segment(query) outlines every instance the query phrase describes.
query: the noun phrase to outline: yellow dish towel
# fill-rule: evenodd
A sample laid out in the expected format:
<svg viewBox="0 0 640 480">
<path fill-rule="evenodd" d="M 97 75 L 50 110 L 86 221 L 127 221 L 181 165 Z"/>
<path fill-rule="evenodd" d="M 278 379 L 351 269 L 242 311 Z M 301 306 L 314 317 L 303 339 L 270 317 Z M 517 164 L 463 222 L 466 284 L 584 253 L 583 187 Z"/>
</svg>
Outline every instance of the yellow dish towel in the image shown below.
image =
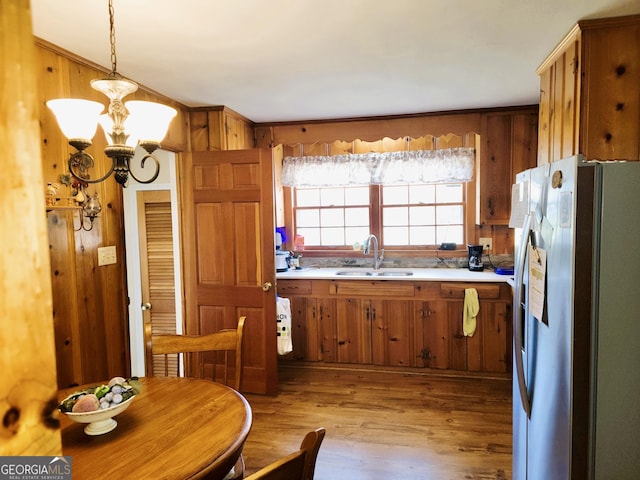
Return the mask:
<svg viewBox="0 0 640 480">
<path fill-rule="evenodd" d="M 479 312 L 479 306 L 477 290 L 474 288 L 465 288 L 465 294 L 463 314 L 463 332 L 465 336 L 473 336 L 476 330 L 476 317 Z"/>
</svg>

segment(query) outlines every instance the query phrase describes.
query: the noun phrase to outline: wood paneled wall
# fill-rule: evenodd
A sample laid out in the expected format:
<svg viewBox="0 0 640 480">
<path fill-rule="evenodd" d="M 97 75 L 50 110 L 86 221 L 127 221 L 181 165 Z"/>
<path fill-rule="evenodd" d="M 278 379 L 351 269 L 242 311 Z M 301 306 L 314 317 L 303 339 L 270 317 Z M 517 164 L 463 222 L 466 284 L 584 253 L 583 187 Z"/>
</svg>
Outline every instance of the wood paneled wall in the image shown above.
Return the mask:
<svg viewBox="0 0 640 480">
<path fill-rule="evenodd" d="M 60 387 L 96 381 L 116 375 L 128 375 L 130 367 L 123 213 L 121 188 L 112 178 L 88 189 L 91 193 L 98 192 L 103 209 L 91 232 L 73 231 L 79 221 L 78 210 L 51 211 L 47 216 L 50 254 L 58 380 Z M 128 98 L 153 100 L 174 106 L 179 111 L 163 144 L 164 148 L 183 153 L 178 163 L 179 177 L 182 163 L 188 162 L 191 151 L 233 150 L 282 145 L 291 150 L 304 146 L 306 152 L 368 151 L 372 149 L 391 148 L 395 144 L 409 141 L 411 148 L 419 148 L 418 142 L 437 142 L 439 148 L 445 148 L 448 139 L 480 133 L 483 115 L 501 110 L 519 112 L 537 110 L 536 106 L 517 108 L 442 113 L 386 118 L 260 125 L 225 107 L 190 109 L 142 87 Z M 107 71 L 43 41 L 36 40 L 36 63 L 39 96 L 43 177 L 42 190 L 49 181 L 59 183 L 60 174 L 65 172 L 68 156 L 72 150 L 59 129 L 53 115 L 44 104 L 52 98 L 75 97 L 96 100 L 106 105 L 106 98 L 90 87 L 90 79 L 103 77 Z M 493 236 L 495 253 L 510 253 L 513 242 L 506 226 L 476 226 L 476 236 Z M 102 153 L 105 143 L 100 130 L 94 138 L 94 144 L 89 150 L 96 160 L 96 175 L 106 171 L 110 161 Z M 118 262 L 114 265 L 98 266 L 97 249 L 104 246 L 116 246 Z M 189 228 L 189 219 L 185 219 L 184 228 Z"/>
<path fill-rule="evenodd" d="M 264 124 L 255 124 L 257 147 L 266 148 L 277 145 L 284 145 L 284 155 L 325 155 L 379 151 L 445 148 L 460 146 L 460 138 L 464 139 L 464 144 L 473 146 L 470 137 L 477 134 L 486 137 L 481 140 L 483 146 L 491 145 L 501 155 L 489 152 L 484 159 L 481 147 L 478 160 L 484 164 L 483 182 L 495 176 L 514 176 L 524 164 L 535 165 L 537 145 L 536 130 L 538 105 L 530 105 L 521 107 L 503 108 L 379 118 Z M 475 242 L 481 237 L 493 238 L 493 254 L 513 254 L 513 240 L 510 229 L 505 224 L 490 224 L 486 222 L 477 222 L 475 229 Z M 487 129 L 488 119 L 497 117 L 506 119 L 519 126 L 526 117 L 527 128 L 515 129 Z M 499 201 L 508 203 L 509 192 L 499 195 Z M 510 205 L 500 205 L 501 211 L 510 211 Z M 505 181 L 510 187 L 510 177 Z"/>
<path fill-rule="evenodd" d="M 79 210 L 55 210 L 47 214 L 52 285 L 58 384 L 62 387 L 101 380 L 117 375 L 128 375 L 130 371 L 129 341 L 127 308 L 128 302 L 125 267 L 124 222 L 122 194 L 121 188 L 112 177 L 88 188 L 89 193 L 97 192 L 103 208 L 91 231 L 74 231 L 79 225 Z M 108 98 L 91 88 L 90 80 L 104 77 L 107 72 L 45 42 L 36 40 L 36 67 L 39 86 L 38 90 L 39 119 L 41 131 L 42 164 L 44 181 L 40 187 L 43 192 L 48 182 L 60 183 L 60 174 L 67 172 L 67 158 L 73 150 L 59 128 L 53 114 L 46 106 L 46 101 L 56 98 L 85 98 L 107 104 Z M 126 98 L 131 99 L 157 101 L 177 108 L 178 112 L 163 143 L 163 148 L 180 152 L 188 148 L 188 117 L 184 106 L 141 87 L 137 92 Z M 111 161 L 102 153 L 106 142 L 100 127 L 89 150 L 96 162 L 94 179 L 108 171 Z M 98 266 L 98 247 L 116 246 L 117 264 Z M 68 187 L 62 186 L 59 196 L 69 196 Z"/>
<path fill-rule="evenodd" d="M 0 89 L 0 164 L 3 174 L 0 178 L 0 203 L 2 210 L 0 217 L 0 244 L 3 248 L 0 263 L 0 304 L 1 308 L 0 355 L 0 456 L 19 455 L 62 455 L 61 439 L 55 416 L 57 397 L 53 324 L 51 310 L 52 303 L 44 203 L 45 199 L 42 173 L 40 169 L 40 156 L 36 67 L 36 55 L 31 36 L 31 18 L 28 3 L 22 0 L 3 0 L 0 4 Z"/>
</svg>

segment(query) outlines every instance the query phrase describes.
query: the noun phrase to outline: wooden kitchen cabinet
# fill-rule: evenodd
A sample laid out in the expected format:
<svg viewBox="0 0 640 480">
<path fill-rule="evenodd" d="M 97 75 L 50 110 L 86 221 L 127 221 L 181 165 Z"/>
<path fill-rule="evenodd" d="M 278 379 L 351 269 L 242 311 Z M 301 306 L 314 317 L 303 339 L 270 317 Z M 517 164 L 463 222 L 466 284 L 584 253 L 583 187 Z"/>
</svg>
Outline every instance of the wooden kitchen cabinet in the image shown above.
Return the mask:
<svg viewBox="0 0 640 480">
<path fill-rule="evenodd" d="M 467 370 L 467 343 L 462 331 L 461 317 L 457 314 L 462 311 L 462 302 L 448 302 L 435 300 L 424 302 L 417 302 L 417 319 L 419 326 L 421 350 L 420 357 L 424 367 L 438 369 Z"/>
<path fill-rule="evenodd" d="M 489 283 L 381 281 L 281 280 L 277 284 L 278 294 L 291 300 L 293 351 L 282 359 L 387 366 L 399 366 L 475 372 L 508 373 L 511 368 L 511 292 L 506 284 Z M 476 333 L 471 337 L 464 337 L 462 330 L 464 290 L 471 287 L 477 288 L 480 304 Z"/>
<path fill-rule="evenodd" d="M 377 299 L 369 301 L 370 307 L 372 338 L 372 363 L 376 365 L 407 366 L 421 366 L 419 353 L 421 349 L 421 342 L 415 342 L 416 332 L 413 310 L 413 302 L 404 300 Z"/>
<path fill-rule="evenodd" d="M 579 21 L 550 54 L 537 70 L 540 80 L 539 124 L 538 134 L 538 166 L 580 153 L 590 160 L 640 160 L 640 154 L 640 76 L 640 15 Z"/>
<path fill-rule="evenodd" d="M 511 205 L 511 188 L 517 173 L 532 167 L 536 166 L 538 113 L 534 108 L 530 111 L 518 112 L 508 111 L 483 114 L 481 121 L 481 148 L 477 163 L 477 175 L 476 188 L 478 200 L 476 204 L 476 222 L 480 225 L 508 225 Z"/>
</svg>

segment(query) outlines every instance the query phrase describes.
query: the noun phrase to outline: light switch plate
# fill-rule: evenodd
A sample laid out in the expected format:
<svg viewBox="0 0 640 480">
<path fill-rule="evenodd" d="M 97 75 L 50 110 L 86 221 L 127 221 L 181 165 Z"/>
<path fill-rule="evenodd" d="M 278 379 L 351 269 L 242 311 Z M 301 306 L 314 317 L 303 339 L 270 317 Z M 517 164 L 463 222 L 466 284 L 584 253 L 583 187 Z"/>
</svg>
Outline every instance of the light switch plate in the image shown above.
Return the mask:
<svg viewBox="0 0 640 480">
<path fill-rule="evenodd" d="M 117 263 L 116 246 L 109 246 L 105 247 L 98 247 L 98 265 L 101 266 L 113 264 Z"/>
</svg>

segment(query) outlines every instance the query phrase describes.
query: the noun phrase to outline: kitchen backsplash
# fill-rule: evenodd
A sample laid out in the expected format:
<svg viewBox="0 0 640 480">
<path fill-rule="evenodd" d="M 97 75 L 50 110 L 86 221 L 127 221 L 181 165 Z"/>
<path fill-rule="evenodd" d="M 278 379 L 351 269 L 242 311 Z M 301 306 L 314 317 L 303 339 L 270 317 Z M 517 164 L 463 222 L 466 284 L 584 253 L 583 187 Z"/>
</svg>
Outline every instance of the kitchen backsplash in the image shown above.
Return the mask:
<svg viewBox="0 0 640 480">
<path fill-rule="evenodd" d="M 468 258 L 465 256 L 457 258 L 396 258 L 384 259 L 380 268 L 468 268 Z M 321 268 L 356 267 L 372 267 L 373 261 L 371 256 L 366 257 L 362 256 L 356 257 L 304 257 L 304 252 L 299 265 L 304 268 L 314 267 Z M 482 259 L 485 268 L 489 269 L 502 266 L 513 266 L 513 255 L 483 255 Z"/>
</svg>

